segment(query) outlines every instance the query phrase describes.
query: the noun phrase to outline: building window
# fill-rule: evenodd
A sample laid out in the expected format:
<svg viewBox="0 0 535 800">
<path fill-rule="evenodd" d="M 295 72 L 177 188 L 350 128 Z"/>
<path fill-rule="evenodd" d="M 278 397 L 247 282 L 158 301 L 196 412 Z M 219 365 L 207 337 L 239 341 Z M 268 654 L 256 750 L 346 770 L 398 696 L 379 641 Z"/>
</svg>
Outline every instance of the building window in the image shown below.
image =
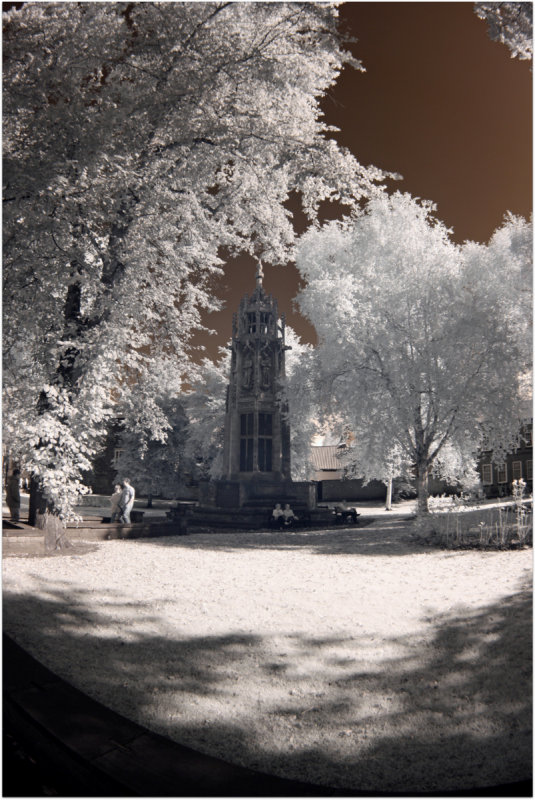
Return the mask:
<svg viewBox="0 0 535 800">
<path fill-rule="evenodd" d="M 520 480 L 522 477 L 522 461 L 512 461 L 512 480 Z"/>
<path fill-rule="evenodd" d="M 116 448 L 114 449 L 113 460 L 113 465 L 117 465 L 119 459 L 124 452 L 124 449 L 120 448 Z"/>
<path fill-rule="evenodd" d="M 248 333 L 252 333 L 252 334 L 256 333 L 256 312 L 252 312 L 247 314 L 248 328 Z"/>
<path fill-rule="evenodd" d="M 522 435 L 523 435 L 524 445 L 528 447 L 532 447 L 532 428 L 525 428 Z"/>
<path fill-rule="evenodd" d="M 268 472 L 272 470 L 272 414 L 259 413 L 258 418 L 259 429 L 258 450 L 258 460 L 259 470 Z"/>
<path fill-rule="evenodd" d="M 532 460 L 527 460 L 526 463 L 526 479 L 530 481 L 532 480 Z"/>
<path fill-rule="evenodd" d="M 497 468 L 497 483 L 502 484 L 507 483 L 507 467 L 505 463 Z"/>
<path fill-rule="evenodd" d="M 482 465 L 482 483 L 488 485 L 492 484 L 492 465 L 489 463 Z"/>
<path fill-rule="evenodd" d="M 254 417 L 253 413 L 241 414 L 240 425 L 240 471 L 245 472 L 253 471 L 253 467 Z"/>
</svg>

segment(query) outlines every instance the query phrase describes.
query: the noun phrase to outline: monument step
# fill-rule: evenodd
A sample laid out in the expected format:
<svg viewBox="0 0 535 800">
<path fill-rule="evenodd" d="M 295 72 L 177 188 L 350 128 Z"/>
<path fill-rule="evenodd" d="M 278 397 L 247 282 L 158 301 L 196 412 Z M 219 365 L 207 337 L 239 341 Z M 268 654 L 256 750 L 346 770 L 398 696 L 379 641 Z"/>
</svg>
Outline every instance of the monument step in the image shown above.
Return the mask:
<svg viewBox="0 0 535 800">
<path fill-rule="evenodd" d="M 231 509 L 224 509 L 213 507 L 207 507 L 197 506 L 188 517 L 188 526 L 203 526 L 216 529 L 225 529 L 232 528 L 242 530 L 269 528 L 269 524 L 274 504 L 264 507 L 246 507 Z M 304 507 L 299 509 L 296 505 L 294 510 L 299 518 L 300 525 L 329 526 L 334 523 L 333 513 L 327 509 L 320 509 L 308 510 Z"/>
</svg>

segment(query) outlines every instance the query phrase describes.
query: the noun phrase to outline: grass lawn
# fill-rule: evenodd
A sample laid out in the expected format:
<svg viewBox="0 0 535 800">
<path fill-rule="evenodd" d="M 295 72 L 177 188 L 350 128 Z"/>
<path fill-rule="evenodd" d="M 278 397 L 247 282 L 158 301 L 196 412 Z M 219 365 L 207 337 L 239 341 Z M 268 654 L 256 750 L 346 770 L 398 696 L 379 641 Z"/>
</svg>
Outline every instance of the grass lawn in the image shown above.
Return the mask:
<svg viewBox="0 0 535 800">
<path fill-rule="evenodd" d="M 310 532 L 196 533 L 180 538 L 101 542 L 89 552 L 61 556 L 4 558 L 4 630 L 48 667 L 111 708 L 157 732 L 202 751 L 273 774 L 356 791 L 441 791 L 498 785 L 530 778 L 532 758 L 531 733 L 531 550 L 487 551 L 434 549 L 410 538 L 410 521 L 388 515 L 364 519 L 362 527 Z"/>
</svg>

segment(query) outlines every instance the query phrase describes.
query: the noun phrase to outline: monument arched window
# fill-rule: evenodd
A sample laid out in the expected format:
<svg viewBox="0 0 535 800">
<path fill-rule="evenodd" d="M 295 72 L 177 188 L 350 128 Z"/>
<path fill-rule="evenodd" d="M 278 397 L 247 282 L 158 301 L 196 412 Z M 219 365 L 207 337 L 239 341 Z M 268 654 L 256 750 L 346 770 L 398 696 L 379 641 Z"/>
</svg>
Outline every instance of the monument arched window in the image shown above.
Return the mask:
<svg viewBox="0 0 535 800">
<path fill-rule="evenodd" d="M 247 323 L 248 333 L 256 333 L 256 312 L 251 312 L 247 314 Z"/>
<path fill-rule="evenodd" d="M 259 413 L 258 418 L 258 430 L 259 434 L 258 443 L 258 465 L 260 471 L 268 472 L 272 471 L 272 441 L 273 432 L 272 415 L 265 413 Z"/>
<path fill-rule="evenodd" d="M 260 333 L 266 335 L 267 335 L 269 327 L 270 317 L 271 316 L 269 312 L 260 312 Z"/>
<path fill-rule="evenodd" d="M 253 413 L 241 414 L 240 421 L 240 471 L 245 472 L 249 472 L 253 470 L 253 457 L 254 435 L 254 417 Z"/>
</svg>

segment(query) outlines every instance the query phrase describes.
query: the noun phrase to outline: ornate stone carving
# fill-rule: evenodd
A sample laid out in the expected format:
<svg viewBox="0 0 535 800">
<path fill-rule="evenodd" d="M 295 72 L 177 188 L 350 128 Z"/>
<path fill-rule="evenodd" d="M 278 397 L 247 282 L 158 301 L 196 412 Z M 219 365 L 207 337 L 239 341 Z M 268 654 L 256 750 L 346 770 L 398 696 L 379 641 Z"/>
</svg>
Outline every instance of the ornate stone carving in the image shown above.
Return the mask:
<svg viewBox="0 0 535 800">
<path fill-rule="evenodd" d="M 248 354 L 244 360 L 242 371 L 242 387 L 247 390 L 251 390 L 253 387 L 253 371 L 254 367 L 253 360 Z"/>
<path fill-rule="evenodd" d="M 272 353 L 269 345 L 264 345 L 261 350 L 260 357 L 261 383 L 262 388 L 266 389 L 271 387 L 272 381 Z"/>
</svg>

